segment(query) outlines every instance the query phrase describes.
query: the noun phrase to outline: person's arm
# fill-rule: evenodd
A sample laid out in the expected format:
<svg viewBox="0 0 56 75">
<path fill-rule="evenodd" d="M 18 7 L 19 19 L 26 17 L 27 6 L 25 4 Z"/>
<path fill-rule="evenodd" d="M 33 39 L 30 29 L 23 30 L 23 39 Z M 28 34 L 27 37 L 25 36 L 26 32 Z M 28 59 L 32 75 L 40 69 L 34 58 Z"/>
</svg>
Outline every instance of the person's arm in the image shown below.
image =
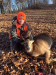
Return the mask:
<svg viewBox="0 0 56 75">
<path fill-rule="evenodd" d="M 27 29 L 29 35 L 29 39 L 33 40 L 33 36 L 29 27 L 29 25 Z"/>
<path fill-rule="evenodd" d="M 32 40 L 33 38 L 33 36 L 29 27 L 28 25 L 27 27 L 27 31 L 25 31 L 25 34 L 24 32 L 23 36 L 26 40 L 28 38 Z"/>
<path fill-rule="evenodd" d="M 17 42 L 21 39 L 18 37 L 17 36 L 16 29 L 16 25 L 12 25 L 11 30 L 11 39 L 12 37 L 13 41 Z"/>
</svg>

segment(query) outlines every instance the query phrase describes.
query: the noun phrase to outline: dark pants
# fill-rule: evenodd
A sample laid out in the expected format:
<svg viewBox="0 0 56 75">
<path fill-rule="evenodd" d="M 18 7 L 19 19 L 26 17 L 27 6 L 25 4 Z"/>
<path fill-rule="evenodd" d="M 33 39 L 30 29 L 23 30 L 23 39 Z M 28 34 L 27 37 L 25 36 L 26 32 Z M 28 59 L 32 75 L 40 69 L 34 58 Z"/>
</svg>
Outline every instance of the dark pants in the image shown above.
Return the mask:
<svg viewBox="0 0 56 75">
<path fill-rule="evenodd" d="M 24 49 L 24 47 L 20 42 L 16 42 L 11 39 L 10 42 L 10 50 L 13 51 L 18 50 L 19 51 Z"/>
</svg>

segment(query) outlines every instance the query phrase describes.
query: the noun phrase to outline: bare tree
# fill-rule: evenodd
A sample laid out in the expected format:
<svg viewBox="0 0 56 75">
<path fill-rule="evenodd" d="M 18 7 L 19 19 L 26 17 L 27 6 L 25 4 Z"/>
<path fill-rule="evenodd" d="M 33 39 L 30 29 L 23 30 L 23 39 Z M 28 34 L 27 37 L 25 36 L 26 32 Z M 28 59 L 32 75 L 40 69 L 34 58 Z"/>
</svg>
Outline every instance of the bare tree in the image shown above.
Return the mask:
<svg viewBox="0 0 56 75">
<path fill-rule="evenodd" d="M 52 0 L 55 6 L 56 6 L 56 0 Z"/>
<path fill-rule="evenodd" d="M 20 1 L 18 0 L 16 0 L 15 3 L 18 10 L 20 9 L 19 5 Z"/>
<path fill-rule="evenodd" d="M 5 0 L 3 1 L 4 9 L 5 13 L 11 13 L 11 0 Z"/>
<path fill-rule="evenodd" d="M 22 9 L 25 9 L 26 3 L 27 0 L 23 0 L 25 1 L 22 1 Z"/>
<path fill-rule="evenodd" d="M 3 0 L 0 0 L 0 9 L 1 13 L 4 13 L 3 2 Z"/>
<path fill-rule="evenodd" d="M 43 0 L 44 4 L 48 4 L 48 0 Z"/>
<path fill-rule="evenodd" d="M 28 4 L 29 9 L 30 7 L 30 0 L 27 0 Z"/>
</svg>

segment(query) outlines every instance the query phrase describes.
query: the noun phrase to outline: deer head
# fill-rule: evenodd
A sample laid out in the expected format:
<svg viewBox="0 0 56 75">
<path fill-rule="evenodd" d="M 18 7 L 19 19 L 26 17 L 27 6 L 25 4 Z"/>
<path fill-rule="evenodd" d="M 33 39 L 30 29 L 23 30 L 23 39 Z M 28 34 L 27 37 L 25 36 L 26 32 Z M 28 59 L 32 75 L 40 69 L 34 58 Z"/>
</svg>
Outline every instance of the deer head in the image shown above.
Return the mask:
<svg viewBox="0 0 56 75">
<path fill-rule="evenodd" d="M 32 45 L 34 41 L 34 40 L 27 39 L 23 44 L 25 48 L 26 52 L 31 52 L 33 47 Z"/>
</svg>

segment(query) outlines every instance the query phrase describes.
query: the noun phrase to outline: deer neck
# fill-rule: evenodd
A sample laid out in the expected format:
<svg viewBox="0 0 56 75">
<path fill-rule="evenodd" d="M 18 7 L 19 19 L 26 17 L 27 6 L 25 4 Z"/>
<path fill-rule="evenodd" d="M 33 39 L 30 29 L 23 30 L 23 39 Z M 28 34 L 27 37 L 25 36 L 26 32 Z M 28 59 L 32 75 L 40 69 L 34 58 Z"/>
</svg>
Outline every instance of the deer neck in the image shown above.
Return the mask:
<svg viewBox="0 0 56 75">
<path fill-rule="evenodd" d="M 30 48 L 28 52 L 31 53 L 33 52 L 33 44 L 29 45 L 29 47 Z"/>
</svg>

